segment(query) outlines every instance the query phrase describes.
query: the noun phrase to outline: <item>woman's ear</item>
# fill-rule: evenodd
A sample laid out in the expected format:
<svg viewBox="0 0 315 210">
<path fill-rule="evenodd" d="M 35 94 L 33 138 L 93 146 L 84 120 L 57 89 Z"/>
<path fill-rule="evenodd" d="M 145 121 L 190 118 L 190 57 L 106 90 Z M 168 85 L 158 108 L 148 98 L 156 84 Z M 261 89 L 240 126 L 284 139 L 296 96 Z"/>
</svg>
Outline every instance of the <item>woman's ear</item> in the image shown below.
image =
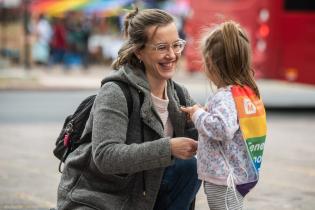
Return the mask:
<svg viewBox="0 0 315 210">
<path fill-rule="evenodd" d="M 142 53 L 140 49 L 136 49 L 138 50 L 134 50 L 136 51 L 134 52 L 136 56 L 139 60 L 142 60 Z"/>
</svg>

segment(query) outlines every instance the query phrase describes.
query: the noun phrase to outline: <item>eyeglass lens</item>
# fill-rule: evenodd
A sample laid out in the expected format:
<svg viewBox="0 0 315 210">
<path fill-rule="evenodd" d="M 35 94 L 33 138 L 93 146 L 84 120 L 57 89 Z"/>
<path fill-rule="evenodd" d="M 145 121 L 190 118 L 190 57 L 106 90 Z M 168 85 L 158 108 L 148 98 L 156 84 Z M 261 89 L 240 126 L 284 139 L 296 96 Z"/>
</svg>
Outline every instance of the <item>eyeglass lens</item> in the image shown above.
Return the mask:
<svg viewBox="0 0 315 210">
<path fill-rule="evenodd" d="M 172 48 L 175 53 L 181 53 L 185 46 L 185 41 L 181 40 L 176 42 L 171 45 L 167 44 L 160 44 L 155 47 L 156 51 L 157 51 L 161 53 L 167 53 L 169 51 L 170 47 Z"/>
</svg>

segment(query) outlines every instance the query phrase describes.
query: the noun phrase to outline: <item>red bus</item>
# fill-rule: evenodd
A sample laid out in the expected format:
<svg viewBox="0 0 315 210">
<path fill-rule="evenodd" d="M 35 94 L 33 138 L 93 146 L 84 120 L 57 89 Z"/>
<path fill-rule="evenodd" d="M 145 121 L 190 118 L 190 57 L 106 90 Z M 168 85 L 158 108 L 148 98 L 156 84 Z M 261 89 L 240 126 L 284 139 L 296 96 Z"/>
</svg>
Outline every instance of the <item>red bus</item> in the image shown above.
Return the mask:
<svg viewBox="0 0 315 210">
<path fill-rule="evenodd" d="M 251 40 L 254 66 L 256 70 L 258 78 L 278 79 L 302 83 L 315 84 L 315 0 L 197 0 L 191 0 L 191 11 L 186 20 L 185 26 L 187 45 L 185 52 L 188 70 L 192 72 L 201 70 L 200 56 L 198 52 L 198 43 L 203 28 L 208 27 L 216 23 L 231 19 L 240 23 L 246 30 Z"/>
</svg>

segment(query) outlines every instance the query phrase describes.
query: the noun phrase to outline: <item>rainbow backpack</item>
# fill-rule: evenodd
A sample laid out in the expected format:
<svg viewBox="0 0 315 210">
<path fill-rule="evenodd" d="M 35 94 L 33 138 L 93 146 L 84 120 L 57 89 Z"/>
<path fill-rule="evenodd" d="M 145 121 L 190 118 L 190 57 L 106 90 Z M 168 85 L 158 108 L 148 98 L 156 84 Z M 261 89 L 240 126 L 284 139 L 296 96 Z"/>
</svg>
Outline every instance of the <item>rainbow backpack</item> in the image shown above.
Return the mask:
<svg viewBox="0 0 315 210">
<path fill-rule="evenodd" d="M 263 102 L 259 99 L 251 88 L 247 86 L 243 86 L 243 87 L 235 85 L 231 89 L 234 100 L 236 105 L 240 127 L 244 140 L 247 146 L 247 150 L 258 175 L 261 166 L 262 158 L 266 136 L 267 129 L 266 120 L 266 114 Z"/>
</svg>

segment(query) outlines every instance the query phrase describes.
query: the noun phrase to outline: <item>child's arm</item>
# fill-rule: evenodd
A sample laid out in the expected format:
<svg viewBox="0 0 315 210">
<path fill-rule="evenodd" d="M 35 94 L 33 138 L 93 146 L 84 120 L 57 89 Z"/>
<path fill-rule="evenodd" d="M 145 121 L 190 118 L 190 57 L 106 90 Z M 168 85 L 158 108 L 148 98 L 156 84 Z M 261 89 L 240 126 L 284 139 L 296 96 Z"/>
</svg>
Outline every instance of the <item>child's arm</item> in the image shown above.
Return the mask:
<svg viewBox="0 0 315 210">
<path fill-rule="evenodd" d="M 197 140 L 198 140 L 198 132 L 195 126 L 191 120 L 187 120 L 186 119 L 185 125 L 184 136 L 187 137 Z M 186 102 L 186 106 L 192 106 L 196 104 L 196 103 L 191 97 L 187 90 L 184 86 L 181 86 L 184 93 Z M 187 117 L 185 118 L 187 119 Z"/>
<path fill-rule="evenodd" d="M 198 104 L 195 104 L 195 105 L 188 107 L 181 107 L 181 110 L 186 113 L 189 114 L 189 118 L 192 119 L 193 114 L 198 110 L 203 108 Z"/>
<path fill-rule="evenodd" d="M 221 94 L 216 96 L 211 103 L 211 108 L 208 112 L 203 109 L 199 106 L 195 105 L 191 107 L 182 108 L 182 112 L 183 111 L 189 114 L 197 129 L 200 135 L 204 136 L 204 138 L 212 139 L 217 140 L 231 140 L 233 137 L 235 132 L 239 129 L 239 125 L 237 119 L 237 114 L 234 102 L 232 96 L 230 97 L 225 94 Z"/>
</svg>

